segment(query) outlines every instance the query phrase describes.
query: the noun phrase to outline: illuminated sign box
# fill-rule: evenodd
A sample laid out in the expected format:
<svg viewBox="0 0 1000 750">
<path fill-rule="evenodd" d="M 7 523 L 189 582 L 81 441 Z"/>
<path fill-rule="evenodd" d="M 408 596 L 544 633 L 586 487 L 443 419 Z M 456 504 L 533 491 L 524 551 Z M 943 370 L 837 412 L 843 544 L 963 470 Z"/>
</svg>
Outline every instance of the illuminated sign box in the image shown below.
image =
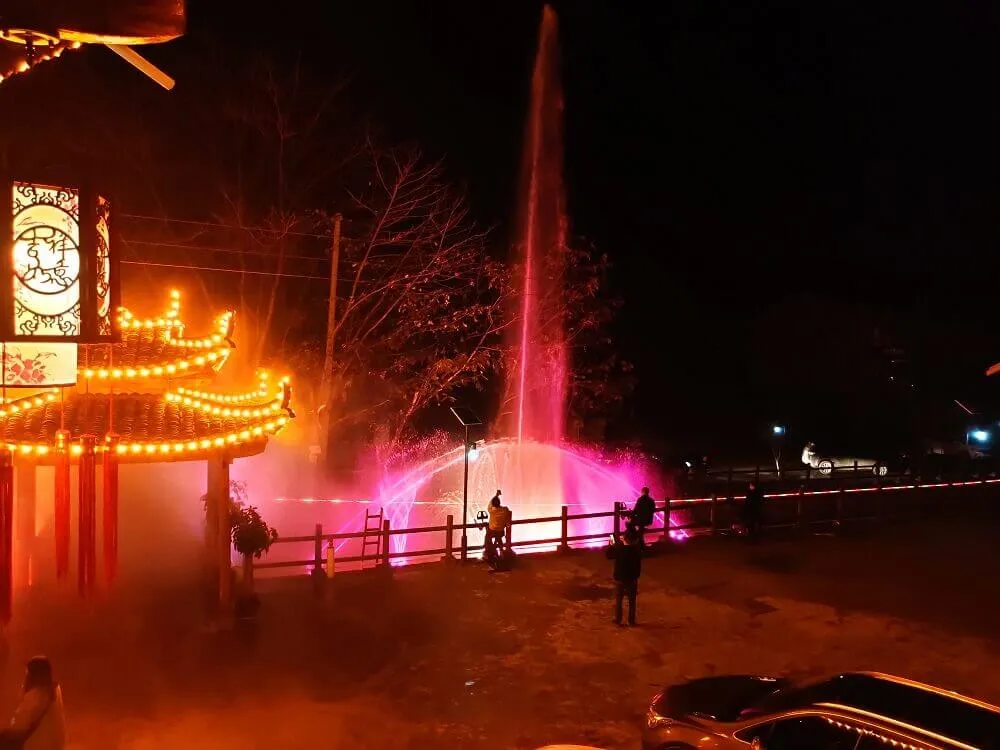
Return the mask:
<svg viewBox="0 0 1000 750">
<path fill-rule="evenodd" d="M 109 201 L 86 187 L 6 179 L 0 182 L 0 194 L 9 207 L 9 223 L 5 221 L 0 236 L 0 268 L 4 281 L 0 288 L 0 342 L 109 343 L 118 339 L 116 312 L 120 302 L 116 259 L 111 242 L 111 205 Z"/>
</svg>

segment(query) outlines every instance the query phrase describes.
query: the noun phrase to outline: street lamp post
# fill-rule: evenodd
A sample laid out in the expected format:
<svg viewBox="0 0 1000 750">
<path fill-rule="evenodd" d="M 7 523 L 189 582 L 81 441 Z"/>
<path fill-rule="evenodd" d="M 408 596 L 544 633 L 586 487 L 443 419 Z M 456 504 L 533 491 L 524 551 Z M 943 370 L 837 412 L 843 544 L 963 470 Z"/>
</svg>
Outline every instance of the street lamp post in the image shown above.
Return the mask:
<svg viewBox="0 0 1000 750">
<path fill-rule="evenodd" d="M 461 549 L 460 559 L 465 562 L 468 556 L 468 539 L 467 535 L 468 513 L 468 476 L 470 453 L 472 446 L 469 439 L 469 428 L 483 424 L 472 410 L 466 407 L 452 407 L 449 409 L 464 429 L 464 468 L 463 491 L 463 503 Z"/>
<path fill-rule="evenodd" d="M 781 460 L 781 438 L 783 438 L 786 432 L 785 426 L 778 424 L 774 424 L 771 429 L 772 441 L 772 454 L 776 468 L 776 475 L 779 480 L 782 478 Z"/>
<path fill-rule="evenodd" d="M 469 439 L 469 426 L 465 424 L 464 455 L 463 501 L 461 548 L 461 559 L 464 563 L 467 559 L 468 549 L 467 526 L 468 518 L 467 514 L 468 496 L 469 453 L 470 452 Z"/>
</svg>

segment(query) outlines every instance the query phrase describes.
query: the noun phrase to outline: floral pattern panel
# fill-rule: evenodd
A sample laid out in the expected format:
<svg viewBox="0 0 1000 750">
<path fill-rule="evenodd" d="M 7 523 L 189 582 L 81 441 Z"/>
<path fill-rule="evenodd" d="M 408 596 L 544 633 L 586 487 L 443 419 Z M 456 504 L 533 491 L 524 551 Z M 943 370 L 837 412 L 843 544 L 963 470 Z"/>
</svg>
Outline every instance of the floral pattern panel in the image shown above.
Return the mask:
<svg viewBox="0 0 1000 750">
<path fill-rule="evenodd" d="M 39 388 L 75 385 L 77 377 L 77 345 L 60 343 L 48 344 L 7 343 L 2 345 L 2 384 L 4 388 Z"/>
</svg>

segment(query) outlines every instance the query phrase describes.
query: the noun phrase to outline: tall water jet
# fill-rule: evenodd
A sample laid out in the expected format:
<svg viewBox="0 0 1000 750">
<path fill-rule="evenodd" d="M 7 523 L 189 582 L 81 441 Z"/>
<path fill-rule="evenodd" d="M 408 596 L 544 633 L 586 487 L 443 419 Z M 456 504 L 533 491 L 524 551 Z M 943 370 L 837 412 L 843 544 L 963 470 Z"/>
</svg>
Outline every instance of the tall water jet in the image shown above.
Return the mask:
<svg viewBox="0 0 1000 750">
<path fill-rule="evenodd" d="M 615 501 L 632 500 L 644 484 L 670 494 L 654 464 L 639 456 L 608 456 L 565 441 L 570 365 L 566 330 L 567 222 L 563 172 L 563 101 L 560 75 L 557 15 L 546 5 L 541 21 L 526 127 L 513 257 L 515 266 L 516 294 L 505 344 L 508 354 L 499 438 L 482 445 L 468 475 L 470 522 L 499 487 L 516 520 L 535 518 L 551 519 L 538 525 L 514 527 L 516 542 L 540 542 L 541 548 L 554 548 L 561 531 L 559 516 L 564 505 L 571 514 L 610 513 Z M 325 529 L 355 531 L 366 522 L 366 509 L 381 507 L 392 528 L 440 526 L 449 518 L 462 522 L 465 448 L 450 439 L 449 443 L 429 445 L 426 459 L 409 458 L 386 469 L 372 500 L 357 502 L 328 497 L 329 502 L 283 503 L 276 509 L 276 522 L 283 533 L 294 536 L 309 534 L 318 517 Z M 603 544 L 612 529 L 611 517 L 574 519 L 567 532 L 574 542 Z M 440 548 L 440 530 L 411 537 L 393 535 L 393 552 Z M 469 536 L 472 545 L 481 545 L 484 532 L 473 529 Z M 337 555 L 358 554 L 360 541 L 353 548 L 346 542 Z"/>
<path fill-rule="evenodd" d="M 510 356 L 505 404 L 508 417 L 506 432 L 519 440 L 558 441 L 564 437 L 568 364 L 565 331 L 565 268 L 567 224 L 563 178 L 562 90 L 560 73 L 557 16 L 551 7 L 545 6 L 540 28 L 538 46 L 532 78 L 530 107 L 528 111 L 520 187 L 521 203 L 519 207 L 514 249 L 519 290 L 517 325 L 511 328 L 508 341 Z"/>
</svg>

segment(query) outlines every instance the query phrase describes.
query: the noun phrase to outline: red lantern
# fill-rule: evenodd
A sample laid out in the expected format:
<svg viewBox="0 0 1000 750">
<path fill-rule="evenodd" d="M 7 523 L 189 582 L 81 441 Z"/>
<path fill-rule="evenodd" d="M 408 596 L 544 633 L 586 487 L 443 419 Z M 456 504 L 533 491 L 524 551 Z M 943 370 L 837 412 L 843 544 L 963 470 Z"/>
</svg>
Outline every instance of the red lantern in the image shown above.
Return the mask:
<svg viewBox="0 0 1000 750">
<path fill-rule="evenodd" d="M 79 590 L 81 595 L 86 596 L 93 590 L 96 577 L 96 483 L 95 443 L 93 436 L 84 436 L 82 440 L 82 450 L 79 463 L 79 507 L 78 574 Z"/>
</svg>

